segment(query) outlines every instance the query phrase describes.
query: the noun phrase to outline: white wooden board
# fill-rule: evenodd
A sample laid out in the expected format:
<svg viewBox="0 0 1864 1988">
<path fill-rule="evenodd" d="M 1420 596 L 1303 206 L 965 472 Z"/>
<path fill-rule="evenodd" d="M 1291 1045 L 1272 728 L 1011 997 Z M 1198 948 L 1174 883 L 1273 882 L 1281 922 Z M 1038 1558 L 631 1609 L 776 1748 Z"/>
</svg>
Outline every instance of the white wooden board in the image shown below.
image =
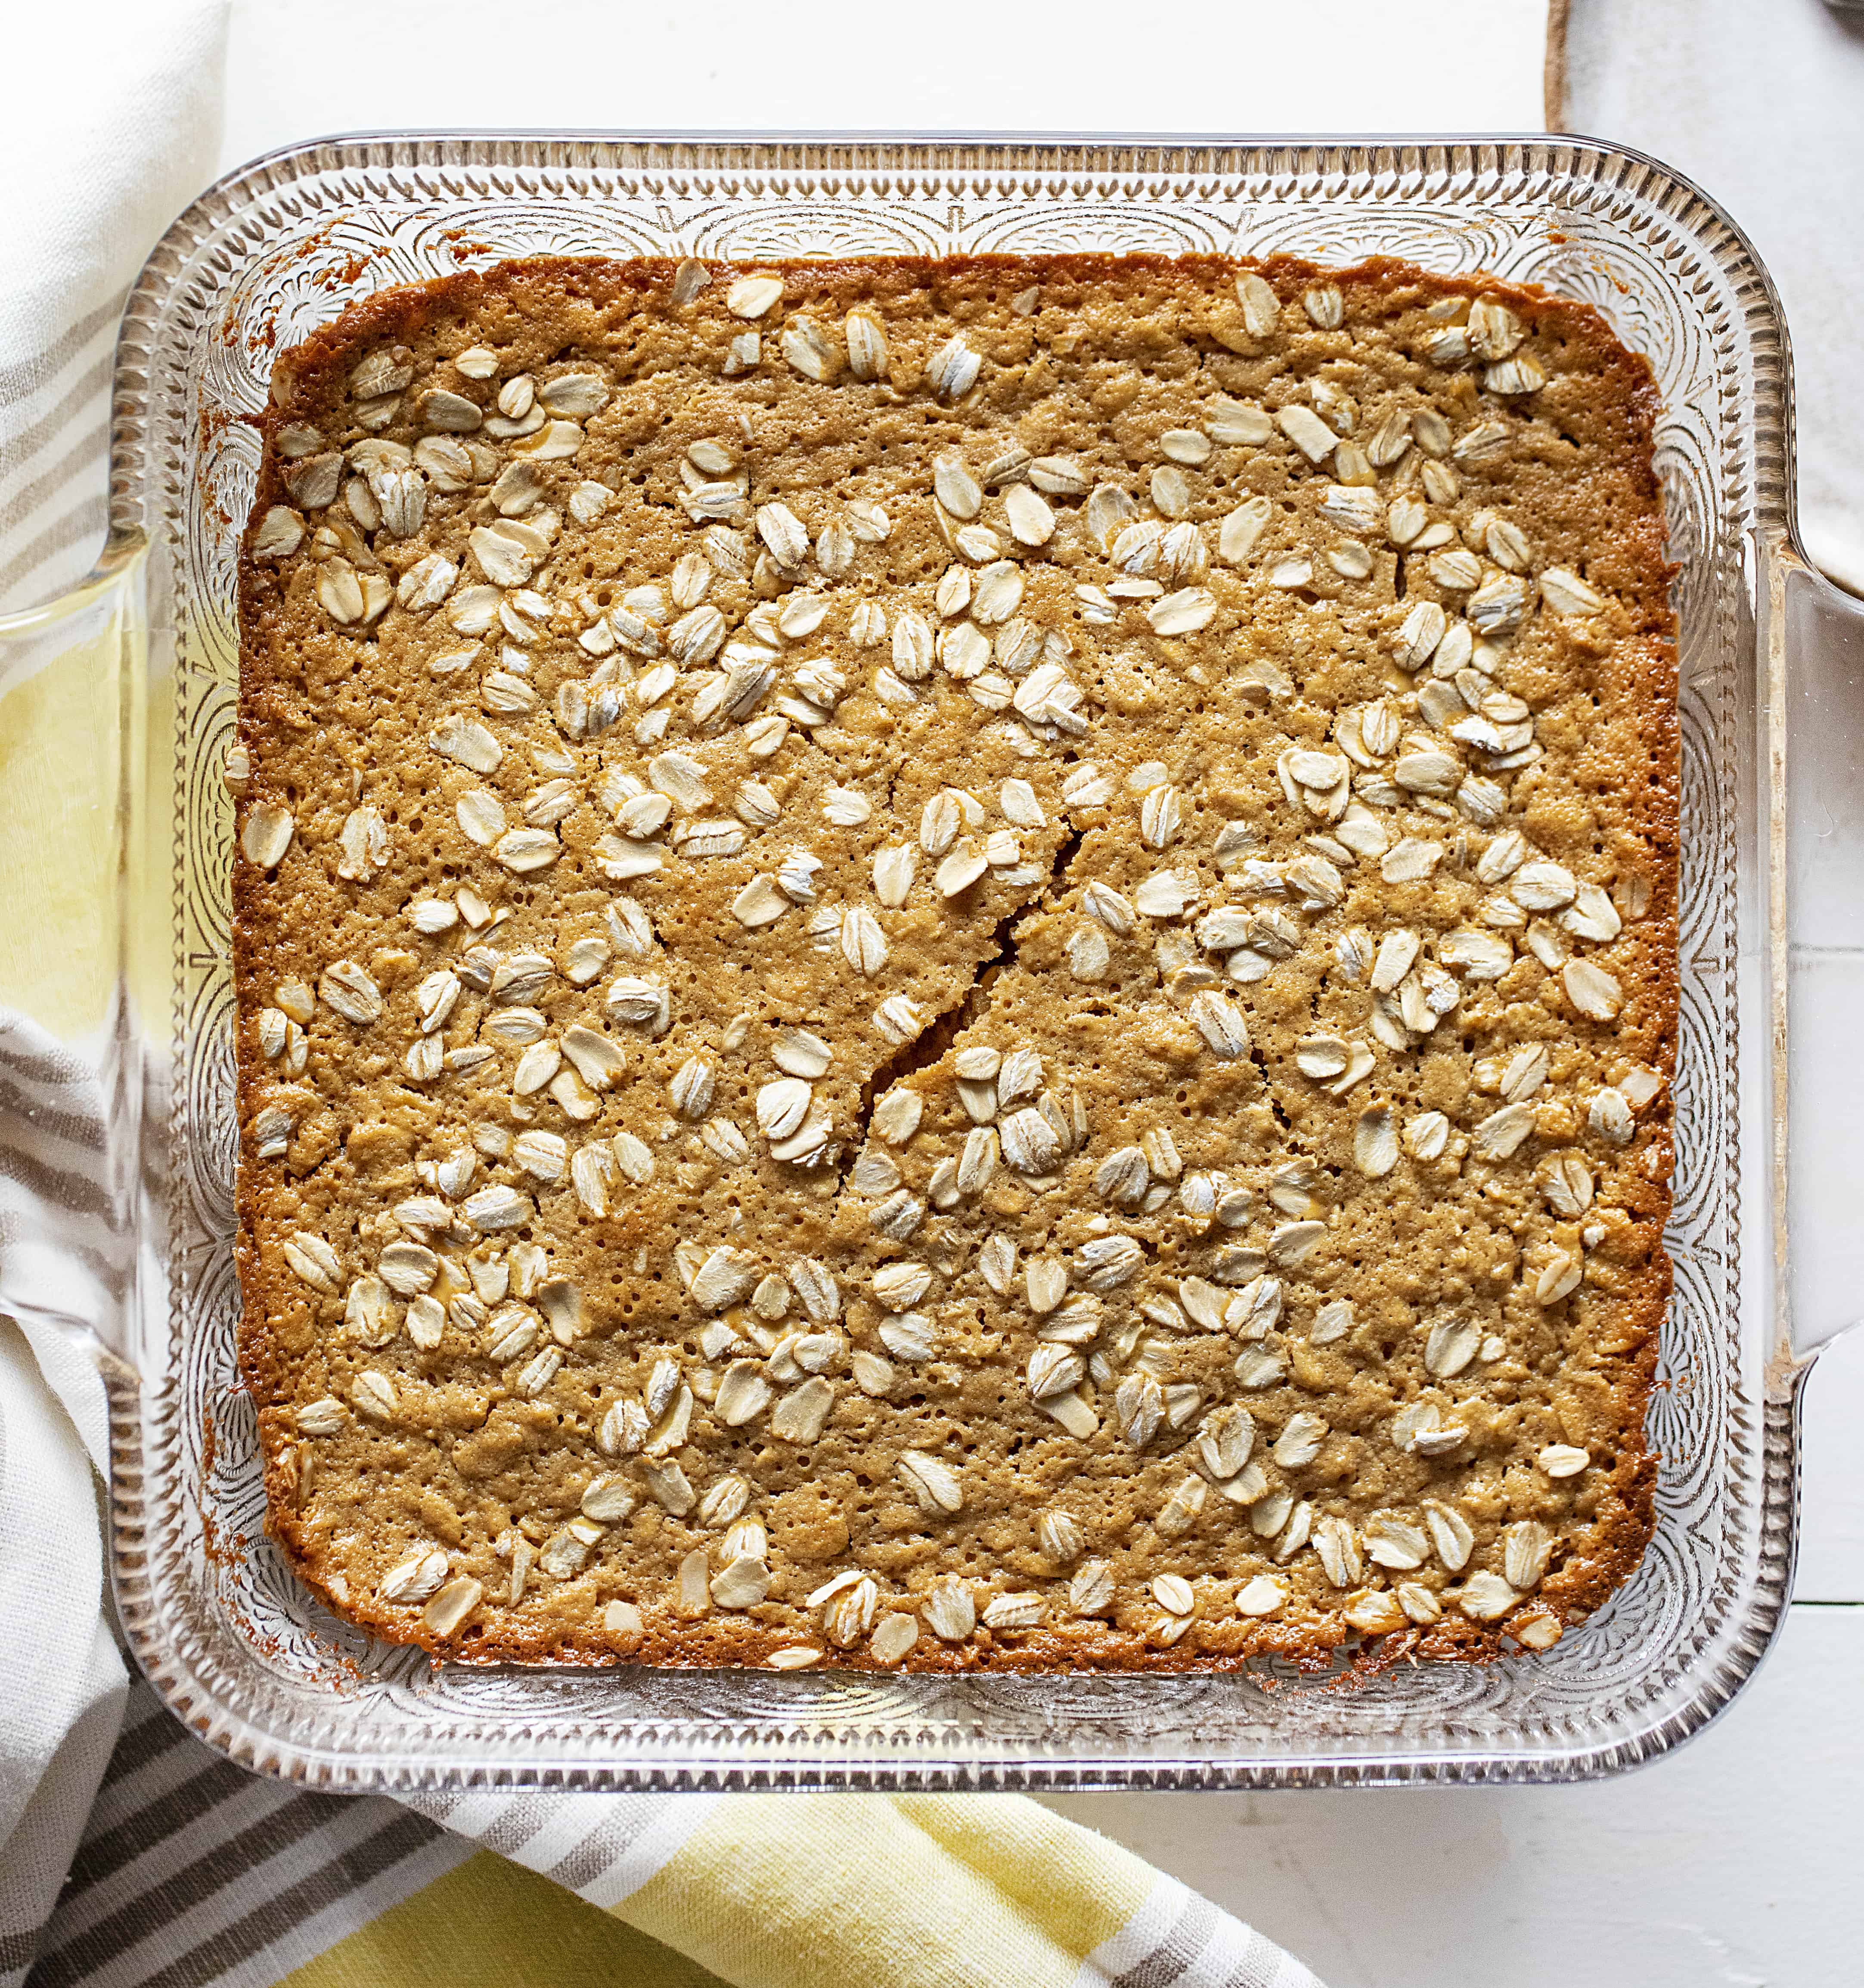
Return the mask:
<svg viewBox="0 0 1864 1988">
<path fill-rule="evenodd" d="M 1294 1951 L 1332 1988 L 1855 1988 L 1864 1978 L 1864 1723 L 1855 1714 L 1864 1665 L 1864 1608 L 1801 1605 L 1793 1609 L 1779 1646 L 1745 1694 L 1694 1743 L 1634 1775 L 1573 1787 L 1335 1791 L 1272 1795 L 1116 1794 L 1050 1798 L 1050 1807 L 1118 1839 Z"/>
<path fill-rule="evenodd" d="M 685 130 L 1202 133 L 1539 129 L 1546 0 L 1435 0 L 1425 33 L 1409 10 L 1382 0 L 1327 0 L 1325 36 L 1316 37 L 1316 9 L 1262 0 L 1183 0 L 1156 22 L 1111 7 L 998 6 L 946 16 L 918 5 L 813 15 L 756 0 L 647 7 L 602 0 L 549 0 L 550 59 L 497 60 L 513 15 L 506 0 L 382 5 L 378 0 L 323 0 L 318 30 L 354 59 L 306 62 L 296 0 L 234 0 L 223 159 L 228 167 L 290 140 L 361 129 L 558 128 L 663 132 Z"/>
</svg>

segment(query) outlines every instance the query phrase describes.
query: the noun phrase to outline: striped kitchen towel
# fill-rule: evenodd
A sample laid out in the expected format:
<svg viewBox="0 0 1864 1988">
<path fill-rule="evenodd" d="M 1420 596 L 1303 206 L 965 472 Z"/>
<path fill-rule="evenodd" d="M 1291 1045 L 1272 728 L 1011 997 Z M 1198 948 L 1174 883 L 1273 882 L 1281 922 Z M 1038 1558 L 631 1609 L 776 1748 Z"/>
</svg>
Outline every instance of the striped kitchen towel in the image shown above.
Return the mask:
<svg viewBox="0 0 1864 1988">
<path fill-rule="evenodd" d="M 720 1981 L 807 1988 L 857 1980 L 866 1988 L 1016 1983 L 1016 1988 L 1315 1988 L 1313 1976 L 1274 1945 L 1127 1851 L 1019 1797 L 462 1795 L 421 1800 L 428 1819 L 390 1800 L 296 1794 L 246 1774 L 188 1735 L 138 1683 L 108 1776 L 29 1979 L 32 1988 L 378 1987 L 417 1981 L 459 1988 L 580 1988 L 607 1980 L 639 1988 L 708 1988 Z"/>
<path fill-rule="evenodd" d="M 100 1611 L 102 1561 L 93 1466 L 103 1458 L 106 1422 L 102 1384 L 71 1334 L 126 1267 L 96 1183 L 104 1161 L 98 1067 L 19 1016 L 0 992 L 0 1983 L 22 1979 L 84 1823 L 123 1713 L 127 1672 Z M 0 128 L 0 610 L 47 600 L 80 578 L 96 553 L 105 526 L 109 390 L 117 323 L 135 270 L 162 228 L 211 173 L 220 130 L 226 0 L 172 0 L 117 13 L 103 31 L 74 39 L 74 22 L 49 9 L 8 24 L 14 73 L 39 75 L 39 86 L 14 90 Z M 99 881 L 84 857 L 104 839 L 83 767 L 46 810 L 56 772 L 40 749 L 47 735 L 63 739 L 96 687 L 39 668 L 46 644 L 0 636 L 0 820 L 8 853 L 0 873 L 5 965 L 37 969 L 34 992 L 62 1013 L 72 975 L 99 954 L 94 939 L 67 949 L 25 928 L 69 828 L 76 833 L 69 875 L 80 888 Z M 34 65 L 35 39 L 56 35 L 58 62 Z M 78 1023 L 102 1040 L 100 1012 Z"/>
</svg>

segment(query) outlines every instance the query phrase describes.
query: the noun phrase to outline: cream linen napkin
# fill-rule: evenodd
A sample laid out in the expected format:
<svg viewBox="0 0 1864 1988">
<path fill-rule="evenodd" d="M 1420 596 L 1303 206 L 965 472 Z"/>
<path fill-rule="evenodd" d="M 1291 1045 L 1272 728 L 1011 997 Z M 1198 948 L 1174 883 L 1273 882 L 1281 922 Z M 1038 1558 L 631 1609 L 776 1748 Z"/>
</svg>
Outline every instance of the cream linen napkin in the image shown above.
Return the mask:
<svg viewBox="0 0 1864 1988">
<path fill-rule="evenodd" d="M 97 9 L 49 3 L 8 17 L 9 88 L 0 136 L 0 609 L 15 609 L 54 596 L 85 573 L 103 536 L 110 372 L 117 322 L 130 282 L 162 230 L 212 176 L 219 137 L 228 0 L 151 0 L 147 5 Z"/>
<path fill-rule="evenodd" d="M 106 1400 L 95 1370 L 69 1332 L 100 1318 L 130 1269 L 107 1193 L 106 1050 L 119 1019 L 94 986 L 70 999 L 71 969 L 48 932 L 85 932 L 105 916 L 109 831 L 83 806 L 97 746 L 96 684 L 0 624 L 0 900 L 43 915 L 0 921 L 0 1988 L 190 1985 L 435 1981 L 498 1951 L 503 1988 L 543 1988 L 573 1953 L 580 1973 L 657 1988 L 731 1983 L 808 1988 L 845 1980 L 874 1988 L 1005 1983 L 1017 1988 L 1318 1988 L 1279 1947 L 1120 1848 L 1022 1799 L 469 1794 L 397 1804 L 308 1795 L 245 1774 L 191 1737 L 127 1672 L 110 1629 L 96 1497 L 107 1458 Z M 84 573 L 102 536 L 109 370 L 117 320 L 136 269 L 161 229 L 211 174 L 227 11 L 219 0 L 156 0 L 73 48 L 75 90 L 15 91 L 0 140 L 0 608 L 42 600 Z"/>
</svg>

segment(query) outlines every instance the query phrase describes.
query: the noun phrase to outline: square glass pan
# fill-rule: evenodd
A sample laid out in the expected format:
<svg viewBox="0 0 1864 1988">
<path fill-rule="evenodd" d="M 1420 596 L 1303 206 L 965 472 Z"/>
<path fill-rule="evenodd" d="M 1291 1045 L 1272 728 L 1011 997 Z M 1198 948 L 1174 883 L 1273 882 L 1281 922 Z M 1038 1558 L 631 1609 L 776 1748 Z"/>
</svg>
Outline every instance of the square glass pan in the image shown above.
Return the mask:
<svg viewBox="0 0 1864 1988">
<path fill-rule="evenodd" d="M 321 1787 L 364 1789 L 517 1783 L 567 1786 L 1202 1787 L 1578 1778 L 1644 1760 L 1703 1727 L 1751 1673 L 1774 1634 L 1790 1583 L 1795 1516 L 1794 1388 L 1776 1289 L 1772 1072 L 1780 983 L 1768 939 L 1779 796 L 1765 742 L 1771 647 L 1769 579 L 1790 562 L 1785 338 L 1765 272 L 1720 211 L 1659 165 L 1585 140 L 1229 144 L 665 140 L 438 134 L 333 140 L 282 152 L 222 181 L 177 222 L 154 254 L 127 308 L 116 376 L 113 546 L 140 636 L 125 641 L 127 911 L 121 1132 L 143 1155 L 123 1189 L 140 1269 L 103 1354 L 114 1410 L 113 1567 L 122 1621 L 150 1678 L 188 1723 L 244 1763 Z M 235 711 L 235 547 L 252 489 L 271 356 L 370 290 L 527 253 L 763 257 L 1090 250 L 1402 256 L 1433 269 L 1527 279 L 1595 304 L 1654 365 L 1663 401 L 1658 443 L 1682 631 L 1682 1014 L 1672 1304 L 1649 1425 L 1662 1460 L 1656 1537 L 1640 1570 L 1609 1607 L 1545 1655 L 1473 1666 L 1406 1667 L 1348 1688 L 1277 1665 L 1222 1677 L 949 1679 L 438 1666 L 337 1623 L 296 1584 L 266 1540 L 254 1421 L 235 1362 L 235 1130 L 228 894 L 231 813 L 218 776 Z"/>
</svg>

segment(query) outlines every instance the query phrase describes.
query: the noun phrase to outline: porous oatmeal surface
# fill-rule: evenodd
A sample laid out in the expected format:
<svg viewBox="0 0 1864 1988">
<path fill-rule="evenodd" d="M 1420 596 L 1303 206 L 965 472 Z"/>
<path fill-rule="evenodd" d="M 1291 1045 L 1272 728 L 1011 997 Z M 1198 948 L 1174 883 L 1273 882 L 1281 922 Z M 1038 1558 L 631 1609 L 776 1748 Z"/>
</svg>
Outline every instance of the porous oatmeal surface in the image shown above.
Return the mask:
<svg viewBox="0 0 1864 1988">
<path fill-rule="evenodd" d="M 1646 368 L 1582 306 L 1406 267 L 1077 258 L 770 265 L 533 261 L 370 298 L 279 362 L 242 566 L 236 914 L 244 1360 L 263 1432 L 273 1533 L 340 1612 L 386 1636 L 465 1657 L 929 1668 L 1192 1668 L 1365 1643 L 1444 1658 L 1550 1645 L 1633 1569 L 1652 1523 L 1644 1415 L 1664 1304 L 1676 992 L 1676 667 Z"/>
</svg>

